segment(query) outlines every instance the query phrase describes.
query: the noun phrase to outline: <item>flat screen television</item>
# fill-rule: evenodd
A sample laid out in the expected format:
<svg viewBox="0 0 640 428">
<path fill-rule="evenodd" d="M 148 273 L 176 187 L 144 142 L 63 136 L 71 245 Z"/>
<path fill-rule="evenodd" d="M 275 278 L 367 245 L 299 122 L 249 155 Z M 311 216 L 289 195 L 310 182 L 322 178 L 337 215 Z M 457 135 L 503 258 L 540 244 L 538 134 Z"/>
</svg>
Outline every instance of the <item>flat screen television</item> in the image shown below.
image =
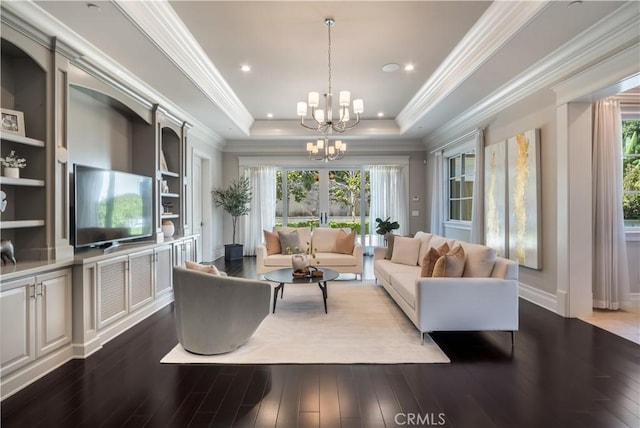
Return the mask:
<svg viewBox="0 0 640 428">
<path fill-rule="evenodd" d="M 151 177 L 75 164 L 74 169 L 74 243 L 76 248 L 98 246 L 147 237 L 152 235 L 153 212 L 152 183 Z"/>
</svg>

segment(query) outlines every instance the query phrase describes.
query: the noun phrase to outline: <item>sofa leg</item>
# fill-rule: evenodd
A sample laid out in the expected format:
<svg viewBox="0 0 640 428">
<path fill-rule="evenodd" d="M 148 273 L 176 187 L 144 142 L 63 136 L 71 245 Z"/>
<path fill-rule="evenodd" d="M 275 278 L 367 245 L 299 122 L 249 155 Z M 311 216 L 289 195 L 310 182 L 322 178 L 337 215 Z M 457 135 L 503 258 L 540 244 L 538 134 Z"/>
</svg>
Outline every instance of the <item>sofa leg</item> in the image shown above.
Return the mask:
<svg viewBox="0 0 640 428">
<path fill-rule="evenodd" d="M 425 345 L 424 344 L 424 342 L 425 332 L 420 332 L 421 338 L 421 346 Z"/>
<path fill-rule="evenodd" d="M 511 331 L 511 346 L 513 350 L 515 343 L 515 331 Z"/>
</svg>

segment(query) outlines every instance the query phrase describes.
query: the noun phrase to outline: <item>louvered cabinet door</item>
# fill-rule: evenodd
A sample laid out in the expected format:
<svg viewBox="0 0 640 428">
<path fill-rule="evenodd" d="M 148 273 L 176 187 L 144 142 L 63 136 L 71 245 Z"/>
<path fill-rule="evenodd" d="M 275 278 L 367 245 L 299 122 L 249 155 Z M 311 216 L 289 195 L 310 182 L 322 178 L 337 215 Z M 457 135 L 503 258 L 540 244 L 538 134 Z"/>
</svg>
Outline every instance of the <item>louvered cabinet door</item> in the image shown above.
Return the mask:
<svg viewBox="0 0 640 428">
<path fill-rule="evenodd" d="M 130 312 L 153 300 L 153 263 L 155 258 L 153 249 L 129 255 L 129 266 Z"/>
<path fill-rule="evenodd" d="M 172 261 L 172 245 L 168 245 L 163 247 L 157 248 L 155 250 L 155 292 L 157 296 L 170 292 L 172 288 L 172 270 L 173 266 Z"/>
<path fill-rule="evenodd" d="M 128 278 L 128 256 L 122 256 L 103 261 L 97 263 L 98 317 L 98 327 L 99 329 L 125 316 L 128 312 L 128 292 L 127 288 Z"/>
</svg>

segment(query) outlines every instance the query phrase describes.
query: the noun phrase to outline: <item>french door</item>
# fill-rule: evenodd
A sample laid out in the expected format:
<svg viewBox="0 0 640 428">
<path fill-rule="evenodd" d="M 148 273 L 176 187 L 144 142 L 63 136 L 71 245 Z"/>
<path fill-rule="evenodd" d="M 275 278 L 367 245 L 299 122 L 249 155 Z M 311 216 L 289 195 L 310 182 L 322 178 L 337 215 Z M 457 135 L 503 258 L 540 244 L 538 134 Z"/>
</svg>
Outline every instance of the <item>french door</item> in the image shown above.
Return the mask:
<svg viewBox="0 0 640 428">
<path fill-rule="evenodd" d="M 314 227 L 332 227 L 336 228 L 347 227 L 357 232 L 358 242 L 362 243 L 366 241 L 365 237 L 369 232 L 369 224 L 368 213 L 369 207 L 368 174 L 363 168 L 347 168 L 343 169 L 325 168 L 315 169 L 281 169 L 277 175 L 277 197 L 276 224 L 297 227 L 309 226 Z"/>
</svg>

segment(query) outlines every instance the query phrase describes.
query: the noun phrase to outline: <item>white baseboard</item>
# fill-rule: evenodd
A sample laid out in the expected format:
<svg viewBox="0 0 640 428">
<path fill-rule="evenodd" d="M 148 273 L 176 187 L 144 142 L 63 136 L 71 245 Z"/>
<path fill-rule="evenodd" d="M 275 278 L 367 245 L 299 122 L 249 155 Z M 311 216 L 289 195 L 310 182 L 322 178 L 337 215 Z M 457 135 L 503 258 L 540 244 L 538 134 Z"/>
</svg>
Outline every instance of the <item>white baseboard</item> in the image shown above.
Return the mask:
<svg viewBox="0 0 640 428">
<path fill-rule="evenodd" d="M 557 299 L 556 295 L 547 292 L 523 283 L 519 283 L 519 296 L 526 300 L 531 302 L 552 312 L 557 314 Z"/>
<path fill-rule="evenodd" d="M 11 396 L 24 388 L 30 384 L 38 380 L 54 370 L 58 368 L 73 358 L 72 346 L 69 344 L 39 359 L 25 367 L 14 372 L 3 378 L 0 387 L 1 391 L 1 395 L 0 399 L 3 400 Z"/>
</svg>

